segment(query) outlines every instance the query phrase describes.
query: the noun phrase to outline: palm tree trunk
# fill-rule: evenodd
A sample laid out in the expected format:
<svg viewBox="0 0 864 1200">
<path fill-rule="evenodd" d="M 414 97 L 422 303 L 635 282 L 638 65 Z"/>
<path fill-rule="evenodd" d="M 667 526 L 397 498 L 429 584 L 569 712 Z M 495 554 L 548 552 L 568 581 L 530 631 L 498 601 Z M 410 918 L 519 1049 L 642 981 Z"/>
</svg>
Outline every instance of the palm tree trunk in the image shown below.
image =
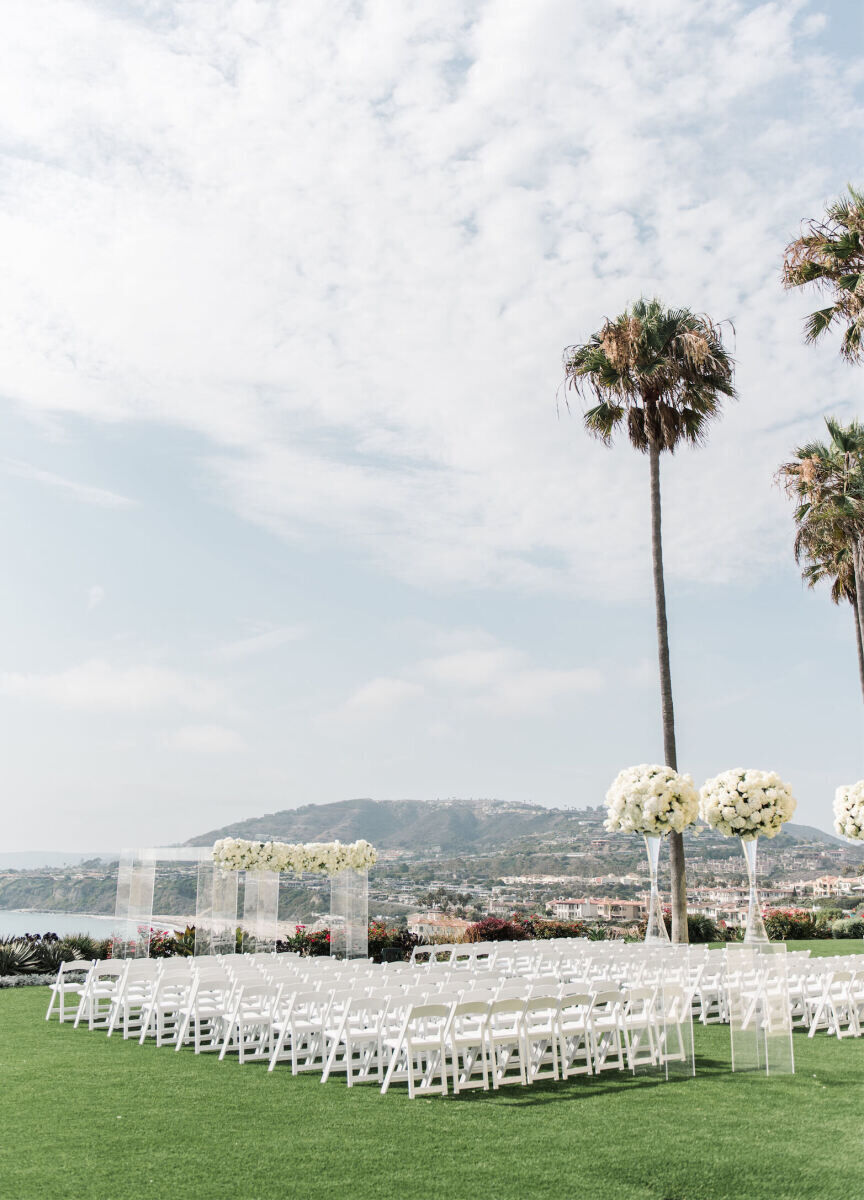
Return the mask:
<svg viewBox="0 0 864 1200">
<path fill-rule="evenodd" d="M 858 631 L 859 655 L 859 663 L 862 652 L 864 633 L 864 562 L 862 562 L 862 544 L 860 538 L 853 543 L 852 550 L 852 557 L 856 596 L 856 622 Z"/>
<path fill-rule="evenodd" d="M 660 450 L 652 438 L 649 448 L 651 502 L 652 558 L 660 681 L 665 764 L 677 771 L 677 760 L 674 725 L 674 718 L 662 549 L 660 476 Z M 672 914 L 672 942 L 683 943 L 688 942 L 686 886 L 686 873 L 682 833 L 669 832 L 669 838 Z"/>
<path fill-rule="evenodd" d="M 856 638 L 856 644 L 859 674 L 859 679 L 862 691 L 862 696 L 864 696 L 864 644 L 862 644 L 862 626 L 859 614 L 859 610 L 856 597 L 856 600 L 851 601 L 855 620 Z"/>
</svg>

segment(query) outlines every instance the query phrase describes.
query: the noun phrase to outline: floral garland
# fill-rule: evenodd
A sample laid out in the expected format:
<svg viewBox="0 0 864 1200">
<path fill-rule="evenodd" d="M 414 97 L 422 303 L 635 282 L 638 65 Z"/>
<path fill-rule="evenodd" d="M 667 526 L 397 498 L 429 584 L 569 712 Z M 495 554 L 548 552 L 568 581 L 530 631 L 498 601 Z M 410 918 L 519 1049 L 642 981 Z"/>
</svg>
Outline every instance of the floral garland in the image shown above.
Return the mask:
<svg viewBox="0 0 864 1200">
<path fill-rule="evenodd" d="M 852 785 L 837 787 L 834 804 L 835 828 L 837 833 L 851 841 L 864 841 L 864 781 L 859 781 Z"/>
<path fill-rule="evenodd" d="M 361 839 L 345 846 L 339 842 L 295 844 L 271 841 L 263 843 L 233 838 L 225 838 L 216 842 L 213 848 L 213 860 L 216 865 L 228 870 L 289 871 L 296 873 L 311 872 L 331 875 L 347 869 L 366 870 L 377 862 L 377 852 L 371 844 Z"/>
<path fill-rule="evenodd" d="M 682 831 L 698 818 L 699 800 L 692 778 L 688 775 L 682 775 L 667 766 L 643 764 L 622 770 L 613 782 L 605 798 L 609 814 L 604 824 L 608 832 L 632 832 L 652 836 Z"/>
<path fill-rule="evenodd" d="M 790 787 L 776 773 L 749 769 L 733 769 L 722 773 L 706 782 L 700 790 L 700 815 L 709 826 L 728 836 L 737 836 L 745 840 L 761 837 L 773 838 L 794 814 L 797 804 Z"/>
</svg>

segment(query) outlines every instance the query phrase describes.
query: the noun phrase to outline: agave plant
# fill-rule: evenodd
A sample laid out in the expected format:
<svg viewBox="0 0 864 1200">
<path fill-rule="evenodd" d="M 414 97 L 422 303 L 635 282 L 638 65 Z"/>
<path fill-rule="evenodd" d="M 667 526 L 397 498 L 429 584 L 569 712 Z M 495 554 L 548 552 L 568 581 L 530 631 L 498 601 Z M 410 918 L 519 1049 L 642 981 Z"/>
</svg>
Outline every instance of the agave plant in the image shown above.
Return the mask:
<svg viewBox="0 0 864 1200">
<path fill-rule="evenodd" d="M 15 975 L 33 972 L 37 969 L 37 944 L 25 938 L 8 937 L 0 939 L 0 975 Z"/>
<path fill-rule="evenodd" d="M 35 965 L 34 969 L 45 973 L 56 972 L 62 962 L 84 961 L 84 955 L 78 947 L 61 940 L 45 941 L 44 939 L 34 945 L 35 957 Z"/>
</svg>

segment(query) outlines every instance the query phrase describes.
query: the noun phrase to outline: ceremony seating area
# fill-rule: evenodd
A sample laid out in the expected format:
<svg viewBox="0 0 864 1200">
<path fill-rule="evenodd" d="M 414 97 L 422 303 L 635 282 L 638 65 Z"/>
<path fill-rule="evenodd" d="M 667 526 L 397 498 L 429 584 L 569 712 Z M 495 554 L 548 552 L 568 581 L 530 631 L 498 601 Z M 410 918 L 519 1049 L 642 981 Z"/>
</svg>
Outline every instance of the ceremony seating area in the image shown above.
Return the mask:
<svg viewBox="0 0 864 1200">
<path fill-rule="evenodd" d="M 864 1026 L 864 960 L 858 956 L 811 959 L 807 950 L 769 957 L 760 973 L 742 968 L 735 953 L 703 947 L 561 940 L 417 947 L 409 962 L 385 963 L 280 954 L 233 955 L 63 963 L 51 991 L 47 1017 L 115 1037 L 247 1063 L 267 1063 L 267 1069 L 319 1074 L 323 1083 L 338 1075 L 348 1084 L 373 1083 L 385 1094 L 395 1084 L 407 1084 L 408 1096 L 491 1089 L 614 1071 L 652 1072 L 661 1077 L 696 1073 L 692 1020 L 788 1034 L 790 1065 L 792 1024 L 841 1038 L 860 1037 Z"/>
</svg>

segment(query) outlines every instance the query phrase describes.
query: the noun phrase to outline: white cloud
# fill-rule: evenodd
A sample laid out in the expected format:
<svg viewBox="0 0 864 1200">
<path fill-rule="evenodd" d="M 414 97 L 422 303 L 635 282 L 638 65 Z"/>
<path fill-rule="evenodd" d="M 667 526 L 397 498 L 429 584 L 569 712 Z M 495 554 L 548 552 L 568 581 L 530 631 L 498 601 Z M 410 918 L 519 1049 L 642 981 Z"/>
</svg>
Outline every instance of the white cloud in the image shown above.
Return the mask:
<svg viewBox="0 0 864 1200">
<path fill-rule="evenodd" d="M 588 442 L 575 418 L 554 416 L 561 350 L 644 290 L 736 321 L 741 396 L 703 452 L 681 454 L 663 471 L 669 580 L 752 580 L 788 553 L 788 511 L 769 481 L 787 447 L 813 432 L 814 397 L 831 396 L 836 407 L 859 408 L 854 373 L 801 344 L 799 318 L 810 302 L 779 291 L 779 258 L 788 235 L 846 181 L 834 168 L 862 127 L 860 59 L 836 64 L 815 49 L 816 16 L 802 5 L 564 0 L 366 4 L 336 22 L 325 0 L 296 5 L 166 4 L 159 20 L 125 7 L 106 12 L 79 0 L 12 5 L 0 47 L 0 143 L 8 148 L 0 219 L 7 301 L 0 301 L 5 392 L 35 413 L 83 414 L 100 421 L 157 421 L 196 431 L 209 440 L 214 474 L 235 510 L 288 538 L 331 535 L 396 575 L 423 583 L 552 588 L 625 598 L 646 588 L 647 465 L 623 446 L 612 453 Z"/>
<path fill-rule="evenodd" d="M 456 695 L 458 704 L 467 710 L 502 715 L 539 713 L 546 711 L 556 701 L 601 689 L 604 684 L 603 674 L 595 668 L 547 668 L 532 663 L 528 655 L 512 647 L 494 644 L 488 634 L 475 635 L 479 644 L 476 649 L 466 645 L 463 649 L 421 661 L 416 669 L 421 676 L 435 682 L 443 691 Z"/>
<path fill-rule="evenodd" d="M 88 591 L 88 599 L 87 606 L 89 612 L 100 606 L 103 602 L 105 598 L 105 589 L 100 585 L 96 584 L 91 586 Z"/>
<path fill-rule="evenodd" d="M 268 628 L 240 639 L 219 646 L 214 652 L 214 657 L 224 661 L 237 661 L 274 651 L 291 642 L 301 639 L 305 634 L 305 629 L 300 626 L 285 626 L 274 628 Z"/>
<path fill-rule="evenodd" d="M 379 677 L 371 680 L 354 691 L 345 704 L 345 709 L 351 712 L 363 714 L 381 714 L 403 707 L 405 703 L 422 695 L 423 689 L 421 685 L 400 678 L 388 677 Z"/>
<path fill-rule="evenodd" d="M 3 465 L 6 472 L 17 477 L 33 481 L 61 491 L 84 503 L 107 508 L 126 508 L 134 506 L 135 502 L 128 497 L 109 490 L 73 481 L 36 467 L 27 463 L 10 460 L 5 460 Z"/>
<path fill-rule="evenodd" d="M 64 708 L 104 712 L 142 712 L 172 708 L 203 712 L 225 708 L 229 699 L 225 687 L 219 682 L 187 675 L 166 668 L 143 665 L 118 668 L 103 660 L 94 659 L 55 673 L 0 673 L 0 696 L 46 703 Z"/>
<path fill-rule="evenodd" d="M 205 725 L 183 726 L 168 737 L 168 743 L 172 748 L 205 754 L 228 754 L 242 751 L 247 748 L 244 740 L 236 730 L 219 725 Z"/>
<path fill-rule="evenodd" d="M 401 707 L 406 700 L 417 700 L 422 696 L 433 707 L 451 709 L 463 714 L 510 715 L 541 715 L 558 701 L 594 692 L 604 687 L 603 673 L 593 668 L 551 668 L 539 666 L 525 653 L 514 648 L 497 644 L 491 636 L 481 631 L 456 631 L 441 640 L 462 645 L 463 649 L 407 665 L 398 677 L 381 677 L 372 680 L 355 691 L 344 706 L 343 711 L 382 712 Z M 436 718 L 429 727 L 439 731 L 447 725 Z"/>
</svg>

